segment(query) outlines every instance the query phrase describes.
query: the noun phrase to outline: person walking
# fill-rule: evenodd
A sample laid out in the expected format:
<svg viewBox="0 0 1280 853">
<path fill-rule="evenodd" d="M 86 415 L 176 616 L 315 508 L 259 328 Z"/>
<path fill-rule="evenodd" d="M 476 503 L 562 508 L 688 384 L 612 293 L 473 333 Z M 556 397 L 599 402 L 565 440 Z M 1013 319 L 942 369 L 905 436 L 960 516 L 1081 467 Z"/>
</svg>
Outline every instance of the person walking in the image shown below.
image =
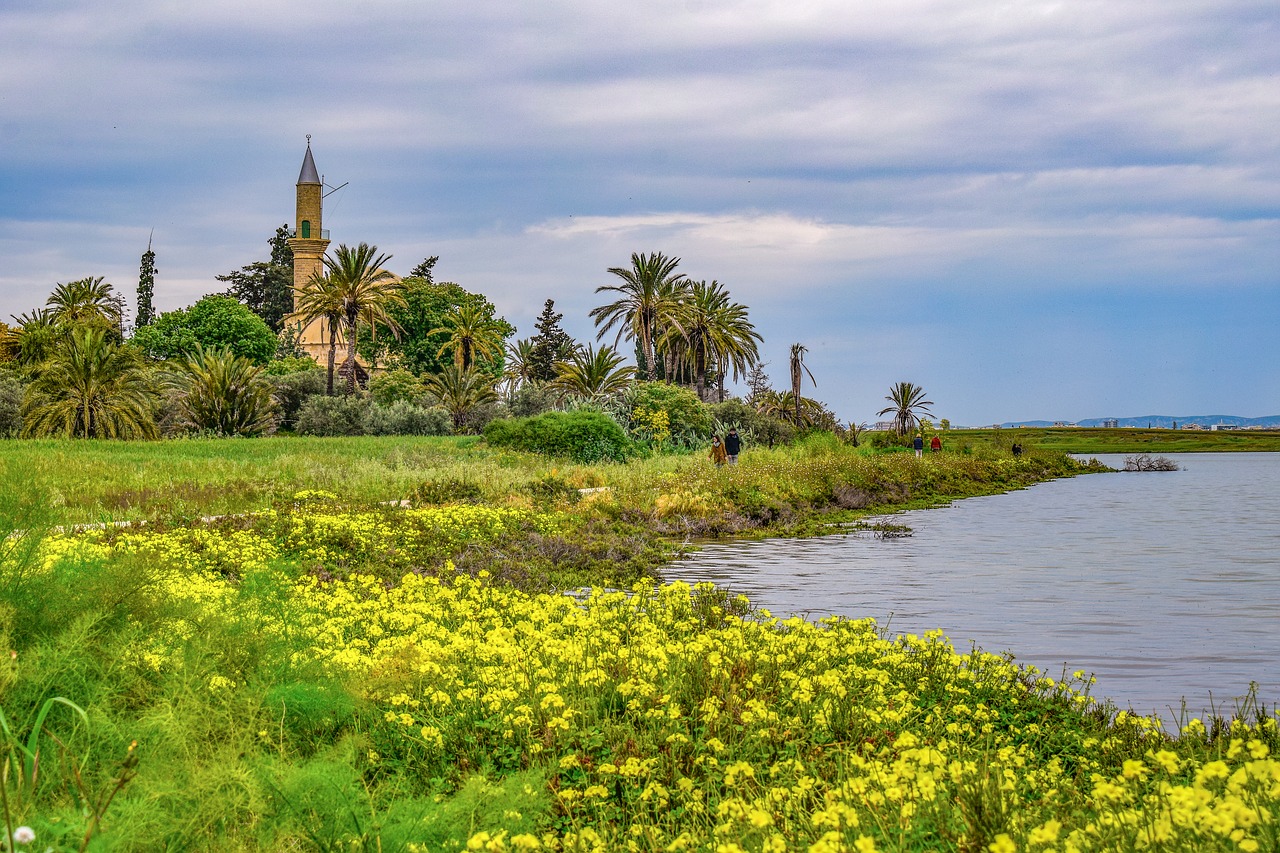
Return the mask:
<svg viewBox="0 0 1280 853">
<path fill-rule="evenodd" d="M 916 457 L 921 459 L 924 445 L 922 433 L 917 433 L 913 440 L 913 446 Z"/>
<path fill-rule="evenodd" d="M 937 434 L 934 434 L 931 439 L 930 444 L 930 448 L 932 453 L 940 452 L 942 448 L 942 444 L 940 438 Z"/>
<path fill-rule="evenodd" d="M 737 464 L 738 456 L 741 450 L 741 440 L 735 427 L 731 427 L 728 431 L 724 441 L 724 445 L 728 463 L 731 467 Z"/>
<path fill-rule="evenodd" d="M 709 455 L 712 462 L 718 467 L 722 466 L 726 463 L 727 455 L 724 445 L 718 435 L 713 435 Z"/>
</svg>

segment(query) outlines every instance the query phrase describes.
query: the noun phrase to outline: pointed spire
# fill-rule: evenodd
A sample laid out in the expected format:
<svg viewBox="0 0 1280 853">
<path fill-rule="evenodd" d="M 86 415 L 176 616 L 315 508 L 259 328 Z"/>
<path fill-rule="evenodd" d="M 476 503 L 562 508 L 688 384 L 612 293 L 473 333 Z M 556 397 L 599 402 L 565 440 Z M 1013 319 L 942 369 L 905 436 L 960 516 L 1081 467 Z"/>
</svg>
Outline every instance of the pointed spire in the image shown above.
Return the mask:
<svg viewBox="0 0 1280 853">
<path fill-rule="evenodd" d="M 297 184 L 320 184 L 322 183 L 315 165 L 310 148 L 310 143 L 311 135 L 307 134 L 307 148 Z"/>
</svg>

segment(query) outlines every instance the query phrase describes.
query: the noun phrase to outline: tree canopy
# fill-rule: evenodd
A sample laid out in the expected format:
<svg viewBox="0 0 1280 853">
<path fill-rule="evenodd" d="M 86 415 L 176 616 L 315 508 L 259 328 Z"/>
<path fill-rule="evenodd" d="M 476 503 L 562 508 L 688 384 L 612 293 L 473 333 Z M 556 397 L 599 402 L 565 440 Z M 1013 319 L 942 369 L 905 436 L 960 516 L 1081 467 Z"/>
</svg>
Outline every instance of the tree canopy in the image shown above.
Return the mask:
<svg viewBox="0 0 1280 853">
<path fill-rule="evenodd" d="M 276 336 L 262 319 L 232 297 L 220 294 L 213 294 L 204 297 L 191 307 L 163 313 L 149 325 L 136 331 L 132 340 L 149 358 L 165 360 L 184 357 L 195 353 L 198 345 L 211 350 L 227 345 L 235 354 L 245 357 L 256 364 L 265 364 L 273 357 L 276 347 Z"/>
<path fill-rule="evenodd" d="M 493 321 L 503 341 L 515 333 L 515 328 L 504 319 L 497 316 L 495 307 L 483 295 L 472 293 L 453 282 L 434 282 L 418 277 L 401 279 L 403 305 L 390 306 L 387 313 L 400 329 L 399 337 L 392 336 L 390 328 L 380 324 L 376 331 L 376 337 L 366 328 L 360 331 L 358 353 L 368 362 L 382 361 L 389 367 L 401 367 L 417 374 L 439 374 L 454 363 L 451 351 L 440 352 L 453 335 L 446 330 L 448 314 L 465 305 L 472 306 L 485 318 Z M 477 358 L 475 368 L 495 378 L 502 374 L 502 356 Z"/>
<path fill-rule="evenodd" d="M 261 317 L 273 333 L 278 333 L 283 327 L 285 318 L 294 310 L 293 297 L 293 254 L 288 245 L 288 227 L 282 224 L 267 242 L 271 249 L 269 260 L 251 263 L 233 272 L 216 276 L 217 280 L 231 284 L 226 294 L 243 303 L 249 310 Z"/>
</svg>

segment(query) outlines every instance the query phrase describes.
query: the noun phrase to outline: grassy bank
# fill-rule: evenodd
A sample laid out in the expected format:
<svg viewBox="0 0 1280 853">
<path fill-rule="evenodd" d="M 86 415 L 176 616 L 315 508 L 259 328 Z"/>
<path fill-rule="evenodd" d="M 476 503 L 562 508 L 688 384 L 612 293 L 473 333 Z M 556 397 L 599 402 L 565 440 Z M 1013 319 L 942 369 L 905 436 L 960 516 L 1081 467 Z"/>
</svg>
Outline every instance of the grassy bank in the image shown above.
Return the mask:
<svg viewBox="0 0 1280 853">
<path fill-rule="evenodd" d="M 1 786 L 6 827 L 30 826 L 40 850 L 604 850 L 1273 850 L 1280 842 L 1280 737 L 1273 717 L 1189 724 L 1177 736 L 1089 699 L 1085 674 L 1049 678 L 978 651 L 954 650 L 942 636 L 885 638 L 870 621 L 782 622 L 710 587 L 658 586 L 644 578 L 661 559 L 662 534 L 795 528 L 875 510 L 1007 489 L 1079 470 L 1059 454 L 1029 452 L 1019 458 L 979 448 L 917 460 L 910 454 L 871 455 L 820 439 L 780 451 L 752 450 L 737 469 L 713 469 L 702 457 L 660 457 L 623 466 L 566 466 L 461 442 L 345 442 L 262 442 L 177 443 L 167 455 L 128 445 L 43 445 L 64 454 L 56 471 L 15 450 L 4 459 L 65 496 L 55 509 L 33 488 L 7 488 L 1 500 L 0 642 L 12 651 L 0 671 L 7 768 Z M 156 479 L 147 527 L 52 534 L 50 525 L 103 510 L 102 492 L 65 472 L 95 466 L 128 484 L 129 469 L 147 466 Z M 230 480 L 270 484 L 224 506 L 256 512 L 191 526 L 158 505 L 181 491 L 185 469 L 213 492 Z M 582 583 L 631 589 L 576 599 L 557 592 Z M 118 475 L 110 454 L 127 450 Z M 206 514 L 194 496 L 185 512 Z"/>
<path fill-rule="evenodd" d="M 1218 431 L 1124 428 L 1117 429 L 1054 427 L 1050 428 L 1029 428 L 969 430 L 954 431 L 948 435 L 955 447 L 977 446 L 1007 448 L 1015 441 L 1026 447 L 1073 454 L 1113 453 L 1246 452 L 1280 452 L 1280 431 Z"/>
</svg>

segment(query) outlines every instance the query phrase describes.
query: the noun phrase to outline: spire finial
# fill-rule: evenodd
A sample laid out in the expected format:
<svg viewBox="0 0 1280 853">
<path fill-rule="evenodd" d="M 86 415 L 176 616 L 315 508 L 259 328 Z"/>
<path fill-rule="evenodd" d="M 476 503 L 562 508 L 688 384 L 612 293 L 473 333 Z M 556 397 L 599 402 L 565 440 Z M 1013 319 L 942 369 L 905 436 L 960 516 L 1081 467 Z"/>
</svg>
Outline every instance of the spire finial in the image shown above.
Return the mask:
<svg viewBox="0 0 1280 853">
<path fill-rule="evenodd" d="M 312 136 L 311 134 L 307 134 L 306 137 L 308 147 L 309 147 Z"/>
</svg>

